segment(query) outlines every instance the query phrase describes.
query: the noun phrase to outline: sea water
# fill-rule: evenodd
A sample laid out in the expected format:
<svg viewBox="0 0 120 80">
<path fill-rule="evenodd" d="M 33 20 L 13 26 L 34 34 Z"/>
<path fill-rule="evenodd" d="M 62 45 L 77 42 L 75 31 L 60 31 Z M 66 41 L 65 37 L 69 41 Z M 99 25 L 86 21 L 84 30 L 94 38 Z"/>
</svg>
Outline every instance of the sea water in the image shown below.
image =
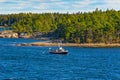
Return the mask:
<svg viewBox="0 0 120 80">
<path fill-rule="evenodd" d="M 35 42 L 39 40 L 25 39 L 11 39 L 3 38 L 5 39 L 0 38 L 0 80 L 120 80 L 120 48 L 92 48 L 72 47 L 63 47 L 68 50 L 69 50 L 69 53 L 65 55 L 55 54 L 51 54 L 48 52 L 50 46 L 15 46 L 15 44 L 20 43 L 24 43 Z M 55 48 L 57 47 L 53 47 L 51 48 Z"/>
</svg>

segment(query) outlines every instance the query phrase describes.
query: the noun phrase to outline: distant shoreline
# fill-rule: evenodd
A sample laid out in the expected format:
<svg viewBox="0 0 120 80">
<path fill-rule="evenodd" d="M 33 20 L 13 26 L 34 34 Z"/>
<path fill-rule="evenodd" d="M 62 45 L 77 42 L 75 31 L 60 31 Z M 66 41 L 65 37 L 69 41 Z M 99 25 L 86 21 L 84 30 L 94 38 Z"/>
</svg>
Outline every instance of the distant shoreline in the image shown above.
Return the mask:
<svg viewBox="0 0 120 80">
<path fill-rule="evenodd" d="M 108 43 L 109 44 L 103 43 L 85 43 L 81 44 L 73 43 L 63 43 L 62 46 L 76 47 L 120 47 L 120 43 L 110 43 L 112 44 Z M 26 43 L 20 44 L 16 44 L 16 46 L 58 46 L 58 43 L 46 42 L 35 42 L 31 43 Z"/>
</svg>

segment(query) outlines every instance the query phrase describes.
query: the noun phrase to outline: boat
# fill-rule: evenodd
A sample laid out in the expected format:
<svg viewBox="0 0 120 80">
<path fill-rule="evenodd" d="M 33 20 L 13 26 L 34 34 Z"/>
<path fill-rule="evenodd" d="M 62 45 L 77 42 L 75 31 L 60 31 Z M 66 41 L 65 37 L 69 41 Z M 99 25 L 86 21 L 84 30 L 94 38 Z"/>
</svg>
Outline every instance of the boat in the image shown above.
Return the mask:
<svg viewBox="0 0 120 80">
<path fill-rule="evenodd" d="M 49 53 L 58 54 L 67 54 L 68 52 L 68 50 L 63 49 L 62 44 L 62 43 L 63 42 L 59 41 L 61 43 L 58 43 L 58 48 L 54 50 L 50 48 L 49 49 Z"/>
<path fill-rule="evenodd" d="M 57 48 L 59 49 L 53 50 L 51 48 L 49 49 L 49 53 L 56 54 L 67 54 L 68 52 L 68 50 L 63 49 L 60 45 L 60 47 Z"/>
</svg>

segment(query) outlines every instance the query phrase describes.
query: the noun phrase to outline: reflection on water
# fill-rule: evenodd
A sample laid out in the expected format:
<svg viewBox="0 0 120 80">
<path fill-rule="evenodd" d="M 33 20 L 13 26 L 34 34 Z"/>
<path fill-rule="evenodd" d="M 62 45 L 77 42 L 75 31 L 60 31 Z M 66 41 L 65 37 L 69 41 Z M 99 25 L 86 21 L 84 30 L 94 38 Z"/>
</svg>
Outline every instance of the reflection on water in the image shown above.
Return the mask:
<svg viewBox="0 0 120 80">
<path fill-rule="evenodd" d="M 63 47 L 68 50 L 69 50 L 69 53 L 67 55 L 49 54 L 48 51 L 49 47 L 37 46 L 13 46 L 8 44 L 12 44 L 28 42 L 33 42 L 37 40 L 23 39 L 0 39 L 0 46 L 1 44 L 0 53 L 0 80 L 120 80 L 120 48 L 90 48 L 70 47 Z"/>
</svg>

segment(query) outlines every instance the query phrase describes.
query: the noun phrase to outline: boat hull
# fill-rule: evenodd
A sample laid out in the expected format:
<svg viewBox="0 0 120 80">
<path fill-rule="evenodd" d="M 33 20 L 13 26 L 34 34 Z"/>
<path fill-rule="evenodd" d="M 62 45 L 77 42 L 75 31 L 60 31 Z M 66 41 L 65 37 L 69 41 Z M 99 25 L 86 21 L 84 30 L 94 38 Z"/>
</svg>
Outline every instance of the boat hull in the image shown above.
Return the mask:
<svg viewBox="0 0 120 80">
<path fill-rule="evenodd" d="M 67 54 L 69 52 L 67 51 L 61 51 L 59 52 L 55 51 L 51 51 L 48 53 L 57 54 Z"/>
</svg>

